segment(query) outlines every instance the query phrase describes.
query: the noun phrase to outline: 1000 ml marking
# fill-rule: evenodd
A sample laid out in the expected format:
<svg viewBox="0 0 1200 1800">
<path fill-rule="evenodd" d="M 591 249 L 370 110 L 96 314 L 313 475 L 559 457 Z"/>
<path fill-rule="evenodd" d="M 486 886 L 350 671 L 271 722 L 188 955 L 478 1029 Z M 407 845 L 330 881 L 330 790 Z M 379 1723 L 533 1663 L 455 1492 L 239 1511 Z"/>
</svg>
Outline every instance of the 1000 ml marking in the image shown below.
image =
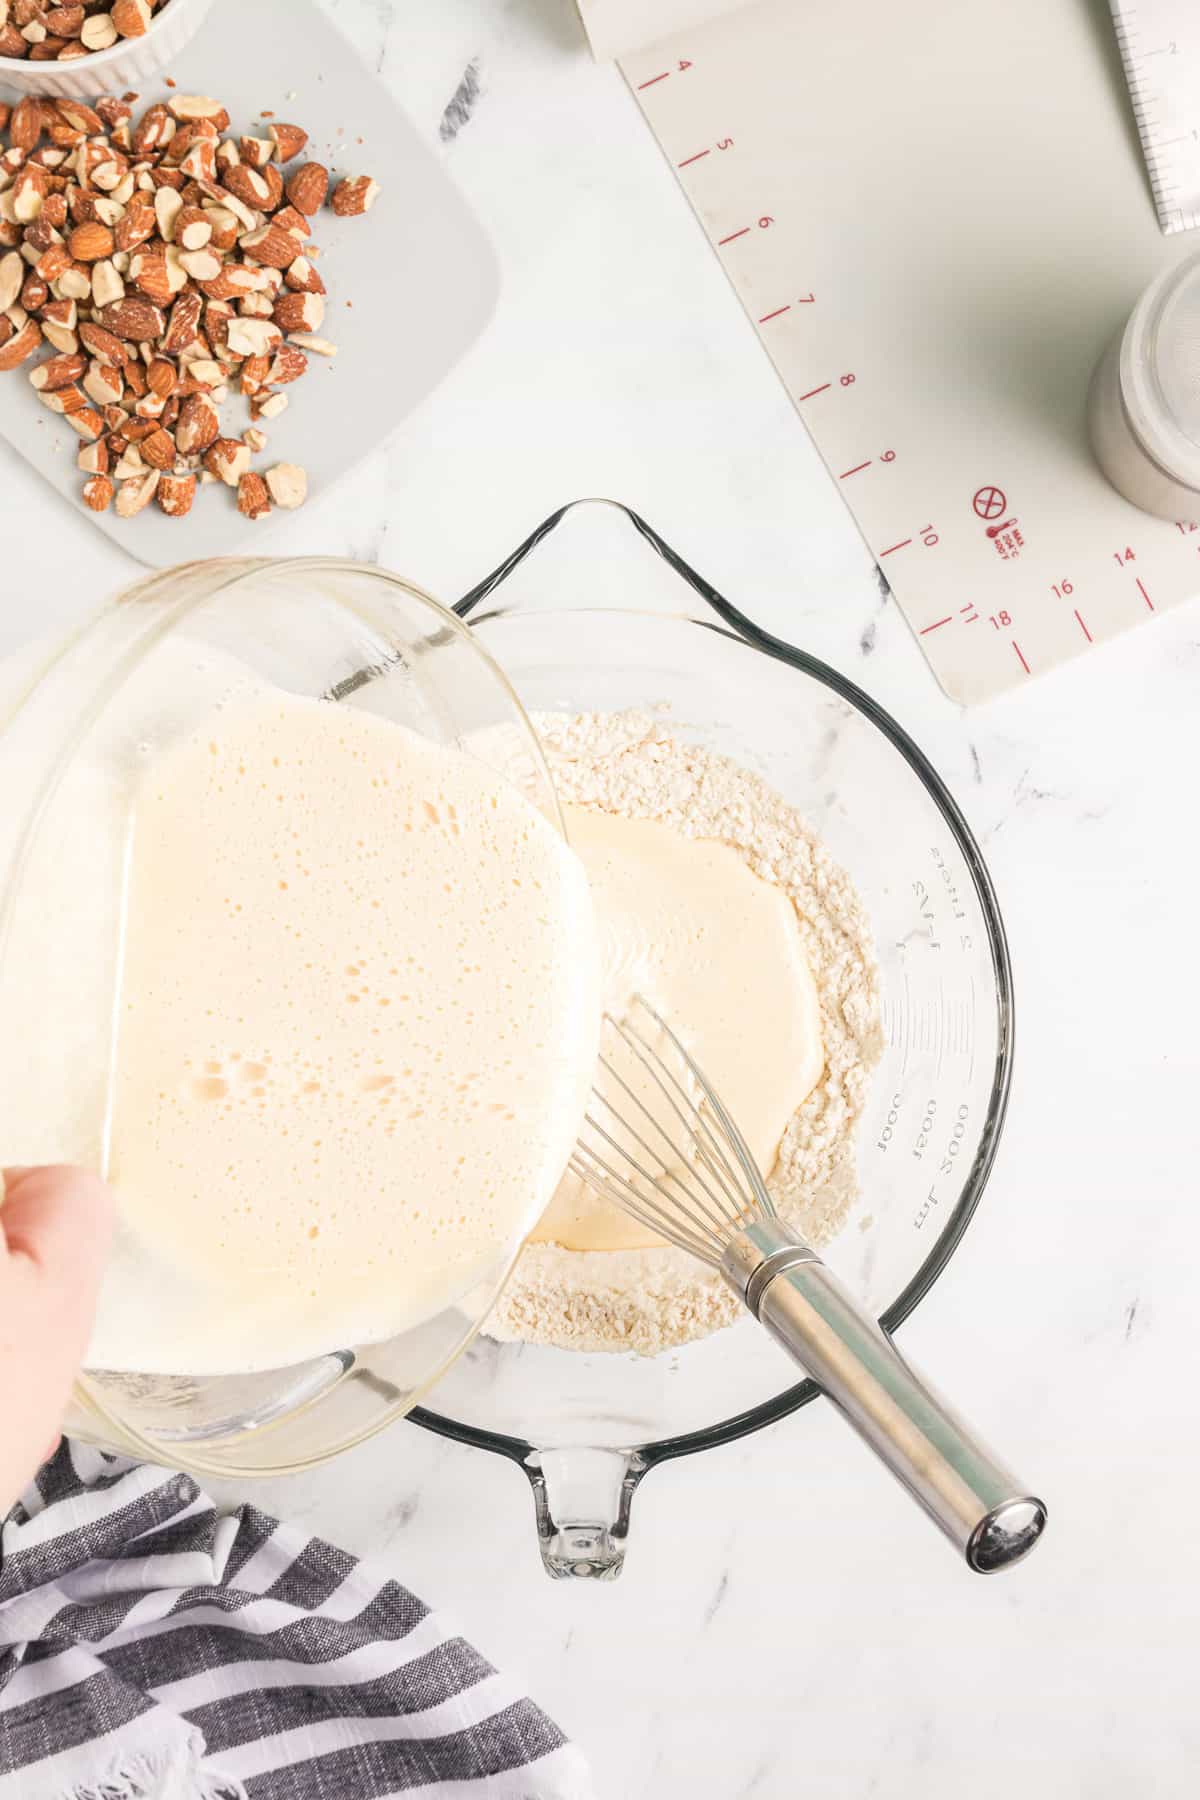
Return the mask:
<svg viewBox="0 0 1200 1800">
<path fill-rule="evenodd" d="M 893 1139 L 899 1116 L 901 1104 L 901 1095 L 897 1092 L 893 1097 L 885 1122 L 876 1145 L 878 1150 L 886 1152 Z"/>
<path fill-rule="evenodd" d="M 949 1176 L 955 1173 L 957 1159 L 962 1152 L 970 1110 L 968 1103 L 960 1103 L 956 1111 L 955 1121 L 938 1168 L 938 1176 Z M 926 1198 L 914 1214 L 912 1223 L 915 1230 L 921 1230 L 933 1212 L 941 1206 L 936 1182 L 930 1186 Z"/>
</svg>

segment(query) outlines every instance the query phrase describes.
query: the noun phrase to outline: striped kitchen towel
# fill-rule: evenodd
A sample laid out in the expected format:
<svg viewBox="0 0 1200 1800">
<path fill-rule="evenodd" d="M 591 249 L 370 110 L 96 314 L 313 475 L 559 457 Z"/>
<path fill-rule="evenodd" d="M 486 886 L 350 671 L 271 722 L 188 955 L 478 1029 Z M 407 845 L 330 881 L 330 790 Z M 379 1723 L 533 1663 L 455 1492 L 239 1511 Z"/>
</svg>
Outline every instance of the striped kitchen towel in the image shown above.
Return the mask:
<svg viewBox="0 0 1200 1800">
<path fill-rule="evenodd" d="M 0 1800 L 383 1800 L 591 1800 L 592 1788 L 579 1752 L 438 1615 L 380 1569 L 245 1507 L 224 1517 L 191 1479 L 65 1442 L 0 1531 Z"/>
</svg>

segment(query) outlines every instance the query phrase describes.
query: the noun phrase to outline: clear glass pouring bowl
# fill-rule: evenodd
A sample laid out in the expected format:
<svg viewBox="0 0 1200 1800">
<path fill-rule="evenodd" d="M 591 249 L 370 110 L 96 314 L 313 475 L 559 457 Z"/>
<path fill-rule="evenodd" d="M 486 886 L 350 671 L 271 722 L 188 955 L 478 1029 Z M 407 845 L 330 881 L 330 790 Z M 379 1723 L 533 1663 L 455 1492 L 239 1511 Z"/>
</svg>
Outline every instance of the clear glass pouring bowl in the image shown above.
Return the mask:
<svg viewBox="0 0 1200 1800">
<path fill-rule="evenodd" d="M 606 610 L 545 611 L 541 599 L 570 582 L 569 563 L 550 584 L 524 560 L 562 522 L 564 507 L 458 607 L 505 672 L 528 713 L 611 711 L 667 705 L 675 734 L 720 751 L 760 775 L 804 814 L 857 884 L 873 927 L 881 972 L 885 1048 L 858 1137 L 861 1197 L 826 1257 L 891 1330 L 915 1308 L 949 1260 L 976 1207 L 996 1152 L 1011 1080 L 1012 1002 L 1009 958 L 995 895 L 978 847 L 951 796 L 914 742 L 871 698 L 828 666 L 758 630 L 696 574 L 636 515 L 627 515 L 645 540 L 703 602 L 704 616 Z M 634 1491 L 650 1469 L 666 1460 L 710 1449 L 783 1418 L 816 1397 L 817 1390 L 748 1317 L 728 1331 L 652 1358 L 497 1343 L 483 1332 L 441 1379 L 413 1420 L 437 1432 L 513 1460 L 531 1481 L 543 1564 L 551 1576 L 613 1577 L 624 1560 Z M 603 554 L 621 592 L 645 587 L 607 540 Z M 503 584 L 505 601 L 484 614 L 480 605 Z M 520 610 L 532 592 L 538 610 Z"/>
<path fill-rule="evenodd" d="M 230 684 L 249 675 L 291 693 L 378 713 L 439 744 L 463 747 L 503 774 L 562 828 L 557 800 L 535 737 L 507 680 L 464 626 L 431 598 L 392 574 L 353 563 L 308 559 L 204 562 L 167 570 L 128 590 L 75 635 L 20 669 L 0 710 L 0 1019 L 0 1143 L 13 1161 L 81 1160 L 102 1168 L 129 816 L 147 753 L 214 717 Z M 227 1476 L 283 1473 L 325 1460 L 400 1418 L 471 1337 L 495 1299 L 520 1242 L 482 1257 L 469 1290 L 426 1321 L 381 1343 L 350 1347 L 274 1370 L 206 1377 L 86 1370 L 78 1385 L 66 1429 L 107 1447 L 200 1472 Z"/>
</svg>

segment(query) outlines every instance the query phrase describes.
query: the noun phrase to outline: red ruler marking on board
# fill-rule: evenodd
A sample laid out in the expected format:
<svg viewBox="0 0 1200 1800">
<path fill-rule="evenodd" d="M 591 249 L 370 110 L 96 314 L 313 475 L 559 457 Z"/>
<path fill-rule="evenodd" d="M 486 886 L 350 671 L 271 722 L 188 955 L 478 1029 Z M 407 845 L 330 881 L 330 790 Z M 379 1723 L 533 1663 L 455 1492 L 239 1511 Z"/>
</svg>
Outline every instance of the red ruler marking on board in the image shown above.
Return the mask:
<svg viewBox="0 0 1200 1800">
<path fill-rule="evenodd" d="M 882 465 L 897 462 L 894 450 L 861 459 L 864 423 L 877 442 L 901 441 L 908 390 L 855 325 L 861 313 L 851 289 L 838 293 L 838 278 L 854 275 L 835 245 L 812 235 L 814 220 L 802 196 L 798 209 L 772 172 L 787 136 L 755 100 L 748 78 L 774 92 L 766 19 L 761 42 L 732 77 L 701 30 L 692 46 L 671 41 L 672 68 L 636 58 L 623 64 L 650 123 L 715 248 L 740 247 L 734 257 L 721 260 L 746 311 L 878 563 L 897 571 L 896 598 L 920 638 L 930 637 L 930 660 L 955 698 L 981 699 L 1087 648 L 1184 597 L 1176 588 L 1200 591 L 1199 543 L 1185 542 L 1197 528 L 1184 524 L 1169 536 L 1176 550 L 1141 535 L 1114 560 L 1144 564 L 1132 581 L 1113 567 L 1113 544 L 1055 535 L 1044 513 L 1043 497 L 1012 454 L 994 462 L 981 435 L 981 468 L 934 463 L 914 487 L 911 468 L 895 489 L 884 479 Z M 1088 613 L 1073 608 L 1074 633 L 1055 635 L 1054 610 L 1045 604 L 1052 586 L 1063 599 L 1075 588 L 1088 597 Z M 807 389 L 800 386 L 814 350 L 832 374 Z M 661 84 L 677 65 L 695 69 L 686 87 L 667 93 Z M 820 308 L 814 291 L 798 292 L 801 269 L 829 292 Z M 983 516 L 972 502 L 989 485 L 1000 511 Z M 989 621 L 996 629 L 979 633 L 945 632 L 945 626 Z M 928 525 L 906 526 L 922 497 L 931 510 Z M 876 481 L 860 484 L 853 479 L 878 464 Z M 940 544 L 951 547 L 950 557 L 923 558 Z M 930 451 L 919 430 L 913 448 L 926 458 Z M 837 396 L 854 402 L 853 416 L 838 409 Z M 1056 569 L 1049 559 L 1065 552 L 1070 560 Z M 960 606 L 963 585 L 977 598 Z M 740 156 L 714 155 L 733 148 L 735 135 Z M 1191 580 L 1181 578 L 1185 554 Z"/>
</svg>

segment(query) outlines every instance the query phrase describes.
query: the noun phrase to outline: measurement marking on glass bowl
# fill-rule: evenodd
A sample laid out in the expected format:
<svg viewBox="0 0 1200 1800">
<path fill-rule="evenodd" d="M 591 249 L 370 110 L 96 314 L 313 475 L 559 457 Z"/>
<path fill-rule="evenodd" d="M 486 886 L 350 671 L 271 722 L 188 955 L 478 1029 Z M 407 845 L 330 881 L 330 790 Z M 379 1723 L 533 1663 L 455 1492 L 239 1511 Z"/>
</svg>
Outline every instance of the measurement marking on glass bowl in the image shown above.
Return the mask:
<svg viewBox="0 0 1200 1800">
<path fill-rule="evenodd" d="M 913 1218 L 913 1226 L 917 1231 L 922 1229 L 930 1214 L 940 1203 L 935 1187 L 931 1186 L 926 1199 L 918 1209 Z"/>
<path fill-rule="evenodd" d="M 896 1093 L 893 1097 L 884 1126 L 881 1131 L 876 1148 L 886 1153 L 894 1134 L 895 1128 L 898 1122 L 901 1103 L 901 1093 Z"/>
<path fill-rule="evenodd" d="M 936 1099 L 931 1098 L 926 1102 L 925 1113 L 918 1131 L 912 1154 L 916 1160 L 920 1160 L 929 1144 L 935 1121 L 937 1106 Z"/>
<path fill-rule="evenodd" d="M 939 1174 L 951 1174 L 954 1169 L 954 1160 L 960 1153 L 969 1115 L 969 1105 L 964 1102 L 959 1105 L 955 1124 L 939 1167 Z"/>
<path fill-rule="evenodd" d="M 962 908 L 957 888 L 946 859 L 938 847 L 934 844 L 931 848 L 931 854 L 934 864 L 939 870 L 950 901 L 953 917 L 960 922 L 968 916 Z M 969 939 L 962 948 L 970 949 Z"/>
</svg>

